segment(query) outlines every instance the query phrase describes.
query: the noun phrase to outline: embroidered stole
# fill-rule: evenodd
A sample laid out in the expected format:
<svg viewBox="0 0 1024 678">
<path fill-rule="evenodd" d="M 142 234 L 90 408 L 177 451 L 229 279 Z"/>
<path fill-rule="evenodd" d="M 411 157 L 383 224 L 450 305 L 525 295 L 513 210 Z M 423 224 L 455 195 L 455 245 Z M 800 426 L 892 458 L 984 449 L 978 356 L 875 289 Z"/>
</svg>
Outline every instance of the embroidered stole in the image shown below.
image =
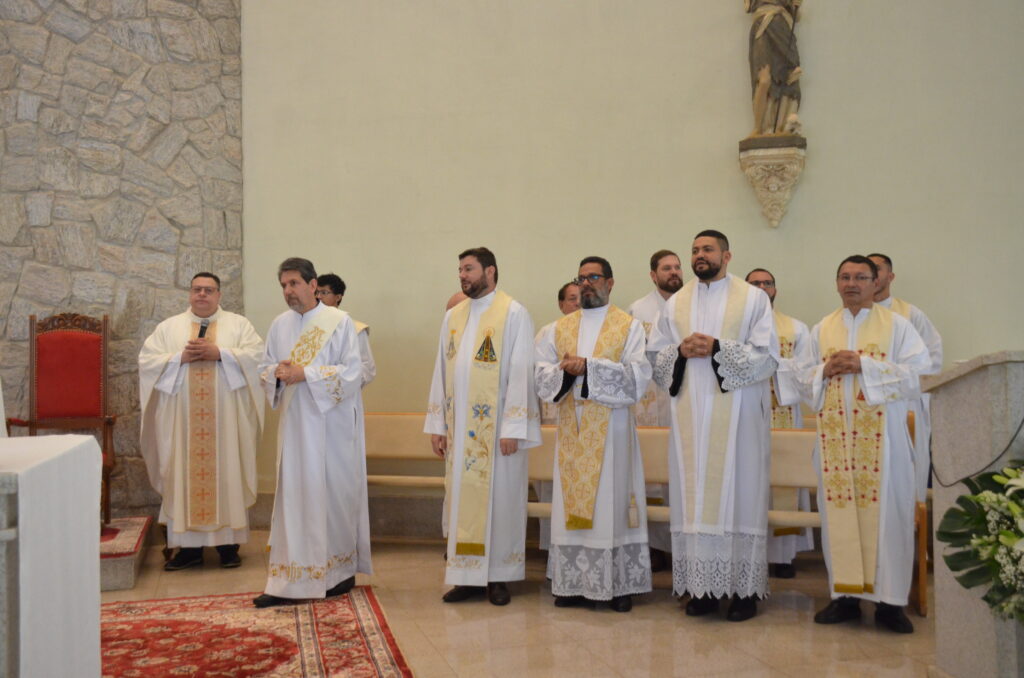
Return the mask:
<svg viewBox="0 0 1024 678">
<path fill-rule="evenodd" d="M 876 568 L 879 530 L 880 498 L 886 430 L 885 405 L 867 405 L 858 375 L 836 375 L 827 382 L 823 408 L 817 415 L 821 468 L 833 579 L 835 592 L 845 594 L 873 593 Z M 893 330 L 893 312 L 875 303 L 857 330 L 856 352 L 883 361 L 890 355 Z M 849 331 L 843 321 L 843 309 L 838 309 L 821 322 L 819 341 L 822 359 L 826 361 L 836 352 L 849 349 Z M 846 402 L 844 385 L 847 376 L 853 377 L 854 402 Z"/>
<path fill-rule="evenodd" d="M 294 363 L 306 368 L 312 363 L 329 341 L 337 327 L 346 316 L 345 312 L 333 307 L 324 306 L 316 313 L 307 313 L 303 320 L 303 325 L 299 336 L 290 353 L 289 359 Z M 298 383 L 286 387 L 282 402 L 280 419 L 284 419 Z M 283 435 L 283 426 L 279 430 Z"/>
<path fill-rule="evenodd" d="M 505 325 L 512 298 L 501 291 L 497 291 L 491 305 L 481 314 L 472 346 L 478 347 L 471 357 L 467 398 L 466 428 L 461 471 L 459 475 L 459 499 L 456 530 L 456 555 L 482 556 L 486 554 L 486 533 L 490 507 L 491 477 L 494 454 L 499 432 L 497 428 L 501 367 L 500 362 Z M 455 365 L 470 313 L 471 301 L 467 299 L 453 308 L 448 319 L 449 341 L 446 352 L 445 413 L 449 453 L 446 457 L 446 495 L 450 496 L 454 475 L 452 465 L 455 457 L 453 441 L 455 425 L 454 402 Z"/>
<path fill-rule="evenodd" d="M 685 489 L 684 533 L 696 533 L 699 525 L 720 527 L 721 515 L 720 508 L 726 459 L 729 451 L 734 396 L 732 392 L 722 393 L 716 384 L 712 395 L 710 429 L 707 439 L 707 453 L 703 460 L 698 444 L 700 427 L 694 423 L 693 400 L 704 395 L 691 392 L 692 372 L 687 370 L 679 393 L 675 399 L 677 447 L 680 451 L 679 468 L 681 487 Z M 729 276 L 729 289 L 719 339 L 739 341 L 750 287 L 747 283 L 734 276 Z M 693 279 L 676 294 L 675 321 L 680 338 L 684 339 L 694 332 L 691 328 L 691 312 L 699 280 Z M 696 503 L 698 480 L 702 483 L 703 501 L 699 509 Z"/>
<path fill-rule="evenodd" d="M 577 420 L 574 389 L 570 389 L 558 404 L 558 444 L 557 457 L 565 516 L 566 530 L 592 529 L 594 508 L 601 472 L 611 408 L 588 399 L 583 401 L 581 417 Z M 633 318 L 629 314 L 610 304 L 599 334 L 591 357 L 619 362 L 621 357 Z M 577 354 L 582 311 L 578 310 L 558 320 L 555 329 L 555 342 L 559 356 Z"/>
<path fill-rule="evenodd" d="M 353 322 L 355 327 L 355 331 L 357 335 L 369 329 L 369 327 L 367 324 L 354 319 L 353 318 Z"/>
<path fill-rule="evenodd" d="M 187 459 L 188 496 L 187 513 L 187 530 L 199 530 L 212 525 L 220 525 L 218 493 L 217 424 L 217 362 L 204 360 L 188 363 L 188 399 L 189 433 Z M 208 325 L 205 338 L 216 345 L 217 323 L 215 319 Z M 193 321 L 189 339 L 197 339 L 200 328 L 200 323 Z"/>
<path fill-rule="evenodd" d="M 796 339 L 796 326 L 792 318 L 774 309 L 773 311 L 781 358 L 788 359 L 793 358 Z M 771 395 L 772 416 L 771 427 L 787 429 L 795 427 L 796 412 L 799 405 L 787 406 L 779 404 L 776 391 L 776 378 L 769 379 Z M 796 488 L 771 487 L 773 509 L 793 511 L 798 510 L 799 494 Z M 796 535 L 802 533 L 801 528 L 776 528 L 773 532 L 774 536 Z"/>
</svg>

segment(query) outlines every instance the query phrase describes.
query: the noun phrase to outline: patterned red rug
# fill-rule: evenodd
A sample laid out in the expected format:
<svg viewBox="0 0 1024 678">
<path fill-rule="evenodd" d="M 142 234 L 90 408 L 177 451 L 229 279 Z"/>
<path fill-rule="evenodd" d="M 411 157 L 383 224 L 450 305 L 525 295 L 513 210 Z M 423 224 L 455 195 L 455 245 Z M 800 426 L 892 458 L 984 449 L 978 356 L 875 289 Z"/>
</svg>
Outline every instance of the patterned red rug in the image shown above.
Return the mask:
<svg viewBox="0 0 1024 678">
<path fill-rule="evenodd" d="M 104 676 L 151 678 L 156 676 L 309 677 L 404 677 L 413 676 L 388 626 L 381 607 L 369 587 L 356 587 L 346 596 L 292 606 L 256 609 L 251 602 L 256 593 L 111 603 L 101 605 L 101 644 Z"/>
</svg>

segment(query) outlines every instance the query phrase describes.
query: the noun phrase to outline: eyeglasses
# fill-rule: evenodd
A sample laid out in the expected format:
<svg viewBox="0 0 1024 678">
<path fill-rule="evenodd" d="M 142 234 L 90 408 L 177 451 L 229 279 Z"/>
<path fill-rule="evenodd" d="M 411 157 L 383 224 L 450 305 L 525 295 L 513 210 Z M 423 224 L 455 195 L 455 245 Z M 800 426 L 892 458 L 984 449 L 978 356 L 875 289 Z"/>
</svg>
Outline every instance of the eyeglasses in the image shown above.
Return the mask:
<svg viewBox="0 0 1024 678">
<path fill-rule="evenodd" d="M 863 283 L 870 282 L 875 279 L 871 277 L 866 275 L 861 275 L 851 276 L 847 274 L 844 274 L 837 277 L 837 281 L 845 283 L 852 281 L 859 283 Z"/>
<path fill-rule="evenodd" d="M 211 295 L 217 292 L 219 292 L 219 288 L 215 287 L 204 287 L 194 286 L 189 289 L 192 294 L 197 294 L 204 293 L 208 295 Z"/>
<path fill-rule="evenodd" d="M 592 284 L 596 283 L 605 277 L 604 275 L 595 273 L 584 276 L 580 276 L 570 281 L 571 282 L 577 285 L 582 285 L 588 282 Z"/>
<path fill-rule="evenodd" d="M 763 288 L 775 288 L 775 283 L 771 281 L 764 280 L 762 281 L 747 281 L 750 285 Z"/>
</svg>

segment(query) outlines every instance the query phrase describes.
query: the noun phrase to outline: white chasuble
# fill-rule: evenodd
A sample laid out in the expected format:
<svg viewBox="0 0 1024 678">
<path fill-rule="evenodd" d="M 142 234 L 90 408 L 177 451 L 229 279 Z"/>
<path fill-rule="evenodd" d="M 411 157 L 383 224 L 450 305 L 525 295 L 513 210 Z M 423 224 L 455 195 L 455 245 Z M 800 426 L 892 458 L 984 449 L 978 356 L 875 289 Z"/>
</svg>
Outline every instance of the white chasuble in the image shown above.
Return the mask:
<svg viewBox="0 0 1024 678">
<path fill-rule="evenodd" d="M 822 545 L 828 567 L 831 596 L 852 595 L 868 600 L 902 606 L 907 603 L 914 555 L 914 458 L 906 422 L 910 402 L 920 394 L 918 376 L 929 368 L 929 353 L 919 335 L 907 320 L 876 305 L 870 311 L 862 310 L 854 317 L 846 308 L 832 313 L 812 329 L 808 351 L 798 357 L 799 371 L 780 374 L 781 389 L 799 388 L 812 409 L 844 429 L 859 428 L 861 412 L 875 412 L 882 435 L 877 451 L 878 467 L 869 466 L 857 481 L 864 492 L 846 496 L 852 505 L 877 503 L 876 527 L 844 521 L 840 544 L 833 545 L 833 531 L 838 525 L 828 517 L 829 508 L 847 489 L 842 474 L 822 473 L 823 468 L 834 461 L 824 458 L 821 439 L 815 447 L 815 461 L 819 469 L 819 509 L 823 511 Z M 861 352 L 861 373 L 837 376 L 826 380 L 823 373 L 826 357 L 836 350 L 837 340 L 841 349 Z M 861 580 L 850 582 L 846 570 L 838 578 L 831 554 L 837 545 L 847 554 L 856 546 L 856 555 L 842 557 L 843 568 L 866 562 L 863 553 L 872 554 L 873 564 L 855 574 Z M 828 405 L 827 392 L 832 388 L 843 404 L 841 412 Z M 884 326 L 868 321 L 887 314 Z M 873 534 L 873 543 L 863 543 L 863 534 Z M 871 334 L 889 333 L 879 339 L 867 340 Z M 860 506 L 854 516 L 866 514 Z M 845 332 L 845 341 L 834 338 Z M 842 450 L 829 450 L 829 457 Z M 822 343 L 823 329 L 827 340 Z"/>
<path fill-rule="evenodd" d="M 927 501 L 927 491 L 930 474 L 930 436 L 931 432 L 930 409 L 930 394 L 924 392 L 910 404 L 915 423 L 914 432 L 915 486 L 918 503 Z M 943 350 L 941 336 L 929 318 L 917 307 L 903 300 L 891 296 L 876 304 L 886 307 L 910 321 L 928 349 L 930 360 L 930 367 L 923 374 L 937 374 L 941 371 L 943 362 Z"/>
<path fill-rule="evenodd" d="M 448 539 L 445 584 L 482 586 L 487 583 L 525 579 L 526 504 L 528 496 L 528 471 L 526 449 L 541 444 L 539 413 L 533 387 L 533 326 L 526 309 L 503 293 L 493 292 L 481 298 L 466 300 L 448 311 L 443 321 L 424 428 L 425 433 L 447 436 L 449 443 L 446 461 L 446 494 L 441 527 Z M 500 340 L 481 323 L 499 293 L 508 299 Z M 497 369 L 495 404 L 471 402 L 471 394 L 481 393 L 474 379 L 488 379 L 492 369 Z M 507 456 L 500 454 L 499 439 L 516 439 L 519 451 Z M 466 445 L 481 431 L 480 445 Z M 485 448 L 490 453 L 485 464 L 480 456 Z M 486 467 L 486 488 L 479 484 Z M 472 496 L 463 497 L 464 489 L 471 488 Z"/>
<path fill-rule="evenodd" d="M 674 590 L 696 596 L 766 596 L 768 582 L 766 549 L 770 451 L 770 392 L 768 382 L 779 361 L 770 302 L 766 294 L 731 275 L 709 284 L 693 279 L 669 300 L 648 342 L 648 354 L 655 364 L 654 378 L 673 393 L 672 428 L 669 444 L 670 494 Z M 695 331 L 716 338 L 719 348 L 711 357 L 683 359 L 677 350 L 682 340 Z"/>
<path fill-rule="evenodd" d="M 620 310 L 607 306 L 581 310 L 563 319 L 560 323 L 578 314 L 578 333 L 575 355 L 587 358 L 587 374 L 573 378 L 558 367 L 563 352 L 559 352 L 557 324 L 548 327 L 537 340 L 536 359 L 537 392 L 542 401 L 549 402 L 571 387 L 573 411 L 577 426 L 582 425 L 587 403 L 609 409 L 590 529 L 568 529 L 566 502 L 560 470 L 563 445 L 560 432 L 554 470 L 551 531 L 548 571 L 554 596 L 581 595 L 592 600 L 609 600 L 613 597 L 643 593 L 652 590 L 645 510 L 630 511 L 631 505 L 644 496 L 644 477 L 633 408 L 644 392 L 651 375 L 651 367 L 644 354 L 645 334 L 641 322 L 632 319 L 618 360 L 594 357 L 608 313 L 624 314 Z"/>
<path fill-rule="evenodd" d="M 265 593 L 288 598 L 323 598 L 327 590 L 357 573 L 371 574 L 366 478 L 364 424 L 361 415 L 362 365 L 354 323 L 345 312 L 319 304 L 304 314 L 289 310 L 276 317 L 271 325 L 260 370 L 264 390 L 273 408 L 279 409 L 277 486 L 269 543 L 269 575 Z M 283 359 L 304 366 L 305 380 L 287 387 L 274 377 L 275 368 Z"/>
<path fill-rule="evenodd" d="M 188 341 L 198 336 L 202 319 L 188 311 L 161 322 L 145 342 L 139 356 L 141 420 L 141 449 L 153 488 L 162 495 L 159 521 L 168 526 L 168 544 L 172 547 L 196 547 L 240 543 L 248 541 L 247 508 L 256 501 L 256 450 L 263 422 L 264 405 L 257 369 L 264 344 L 247 318 L 219 309 L 207 319 L 206 338 L 220 348 L 221 358 L 218 362 L 202 361 L 182 364 L 180 356 Z"/>
<path fill-rule="evenodd" d="M 788 394 L 788 398 L 779 394 L 778 374 L 792 368 L 798 355 L 807 349 L 809 341 L 809 330 L 806 323 L 773 309 L 773 314 L 779 346 L 779 364 L 777 374 L 770 380 L 772 411 L 772 428 L 804 428 L 804 423 L 799 394 Z M 772 530 L 767 543 L 768 563 L 790 564 L 799 551 L 814 550 L 813 530 L 806 528 L 780 528 Z M 810 510 L 811 506 L 809 488 L 784 488 L 772 487 L 770 508 L 778 510 Z"/>
</svg>

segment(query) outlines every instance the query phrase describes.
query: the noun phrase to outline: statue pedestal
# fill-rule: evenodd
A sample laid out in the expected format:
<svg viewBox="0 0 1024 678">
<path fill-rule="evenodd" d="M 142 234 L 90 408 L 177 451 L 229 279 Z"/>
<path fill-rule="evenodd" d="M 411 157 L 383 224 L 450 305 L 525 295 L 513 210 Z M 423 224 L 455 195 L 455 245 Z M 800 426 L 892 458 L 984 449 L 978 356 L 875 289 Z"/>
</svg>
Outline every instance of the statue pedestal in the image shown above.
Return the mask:
<svg viewBox="0 0 1024 678">
<path fill-rule="evenodd" d="M 959 480 L 982 472 L 1000 469 L 1011 460 L 1024 457 L 1024 435 L 1014 436 L 1024 417 L 1024 351 L 1006 351 L 976 357 L 938 375 L 922 377 L 922 389 L 931 394 L 934 524 L 938 525 L 943 515 L 967 489 Z M 981 598 L 987 587 L 963 589 L 940 556 L 942 543 L 937 541 L 934 567 L 936 623 L 936 665 L 929 668 L 929 675 L 938 678 L 1016 677 L 1024 674 L 1024 625 L 996 618 Z"/>
<path fill-rule="evenodd" d="M 773 227 L 777 227 L 785 213 L 794 188 L 804 168 L 806 151 L 806 140 L 803 136 L 786 134 L 750 137 L 739 142 L 739 158 L 740 166 L 751 184 L 762 207 L 762 213 Z"/>
</svg>

